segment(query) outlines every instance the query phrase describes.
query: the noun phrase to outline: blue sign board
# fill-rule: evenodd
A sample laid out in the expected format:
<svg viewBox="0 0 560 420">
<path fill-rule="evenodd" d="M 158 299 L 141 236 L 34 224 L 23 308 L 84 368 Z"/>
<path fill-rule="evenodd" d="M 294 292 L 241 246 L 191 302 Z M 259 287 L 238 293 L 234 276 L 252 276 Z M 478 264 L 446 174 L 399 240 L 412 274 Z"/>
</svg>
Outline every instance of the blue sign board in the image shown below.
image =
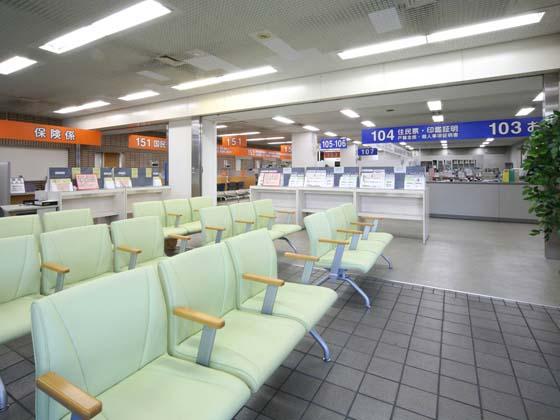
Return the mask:
<svg viewBox="0 0 560 420">
<path fill-rule="evenodd" d="M 494 138 L 529 137 L 533 131 L 541 120 L 541 118 L 522 118 L 518 119 L 512 119 L 477 121 L 466 122 L 440 123 L 421 125 L 380 128 L 370 128 L 362 129 L 362 144 L 368 144 L 410 142 L 426 142 L 446 140 L 462 140 Z"/>
<path fill-rule="evenodd" d="M 359 148 L 358 151 L 358 156 L 374 156 L 378 155 L 378 149 L 376 148 L 369 147 L 365 147 L 363 148 Z"/>
<path fill-rule="evenodd" d="M 346 137 L 328 137 L 324 138 L 320 138 L 320 149 L 323 150 L 331 150 L 346 149 L 347 147 L 347 141 Z"/>
</svg>

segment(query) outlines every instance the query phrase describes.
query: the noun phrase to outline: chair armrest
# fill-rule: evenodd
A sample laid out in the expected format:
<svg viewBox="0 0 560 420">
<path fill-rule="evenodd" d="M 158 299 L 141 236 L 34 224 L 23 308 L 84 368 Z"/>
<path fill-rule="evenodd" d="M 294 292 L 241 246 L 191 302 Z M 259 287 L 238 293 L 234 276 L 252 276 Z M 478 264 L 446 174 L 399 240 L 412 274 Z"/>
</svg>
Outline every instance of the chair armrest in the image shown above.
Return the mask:
<svg viewBox="0 0 560 420">
<path fill-rule="evenodd" d="M 167 215 L 175 217 L 180 217 L 184 214 L 178 213 L 170 212 L 168 213 L 167 214 Z"/>
<path fill-rule="evenodd" d="M 355 235 L 361 235 L 362 233 L 362 232 L 358 230 L 348 229 L 337 229 L 337 232 L 350 234 Z"/>
<path fill-rule="evenodd" d="M 235 223 L 247 224 L 251 224 L 252 225 L 256 223 L 254 221 L 238 219 L 239 220 L 235 220 Z"/>
<path fill-rule="evenodd" d="M 179 240 L 190 240 L 191 238 L 191 236 L 182 235 L 176 234 L 171 234 L 167 236 L 169 237 L 168 238 Z"/>
<path fill-rule="evenodd" d="M 245 273 L 242 275 L 243 279 L 262 283 L 266 284 L 271 286 L 280 287 L 284 286 L 285 282 L 285 281 L 280 279 L 264 276 L 259 275 L 255 274 Z"/>
<path fill-rule="evenodd" d="M 119 245 L 121 246 L 117 246 L 117 250 L 125 252 L 132 254 L 138 254 L 142 253 L 142 250 L 139 248 L 132 247 L 125 245 Z"/>
<path fill-rule="evenodd" d="M 316 256 L 307 255 L 303 254 L 298 254 L 290 252 L 285 252 L 284 255 L 289 258 L 315 262 L 319 261 L 320 258 Z"/>
<path fill-rule="evenodd" d="M 205 229 L 219 231 L 225 231 L 225 228 L 223 227 L 217 226 L 213 226 L 207 225 L 209 226 L 205 226 Z"/>
<path fill-rule="evenodd" d="M 317 241 L 324 243 L 326 243 L 338 245 L 347 245 L 351 242 L 347 240 L 338 240 L 327 238 L 321 238 Z"/>
<path fill-rule="evenodd" d="M 352 225 L 365 227 L 366 226 L 373 227 L 373 225 L 372 223 L 360 222 L 351 222 L 350 224 Z"/>
<path fill-rule="evenodd" d="M 102 411 L 102 402 L 98 400 L 74 385 L 61 376 L 53 372 L 48 372 L 36 379 L 37 387 L 69 410 L 83 419 L 90 419 L 94 417 Z"/>
<path fill-rule="evenodd" d="M 278 213 L 293 214 L 297 213 L 296 212 L 295 210 L 274 210 Z"/>
<path fill-rule="evenodd" d="M 65 274 L 69 272 L 70 270 L 69 268 L 63 265 L 57 263 L 51 262 L 46 262 L 42 263 L 41 267 L 55 272 L 61 274 Z"/>
<path fill-rule="evenodd" d="M 275 215 L 265 214 L 259 214 L 261 215 L 257 215 L 260 217 L 270 219 L 276 219 L 276 216 Z"/>
<path fill-rule="evenodd" d="M 177 307 L 173 309 L 173 314 L 184 319 L 190 320 L 204 325 L 214 329 L 220 329 L 225 326 L 225 322 L 223 319 L 198 311 L 185 307 Z"/>
<path fill-rule="evenodd" d="M 374 220 L 378 219 L 379 220 L 383 220 L 383 217 L 364 216 L 362 216 L 360 217 L 366 220 Z"/>
</svg>

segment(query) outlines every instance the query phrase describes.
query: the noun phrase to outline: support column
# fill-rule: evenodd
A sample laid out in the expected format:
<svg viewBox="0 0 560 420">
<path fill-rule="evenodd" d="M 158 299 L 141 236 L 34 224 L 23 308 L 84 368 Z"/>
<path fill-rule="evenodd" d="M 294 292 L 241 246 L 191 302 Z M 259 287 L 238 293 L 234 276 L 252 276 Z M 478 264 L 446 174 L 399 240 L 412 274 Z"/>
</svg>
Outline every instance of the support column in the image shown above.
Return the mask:
<svg viewBox="0 0 560 420">
<path fill-rule="evenodd" d="M 559 81 L 560 77 L 559 73 L 552 73 L 543 75 L 543 85 L 544 99 L 542 103 L 543 107 L 543 116 L 545 117 L 552 114 L 556 110 L 560 110 L 560 85 Z"/>
<path fill-rule="evenodd" d="M 182 119 L 184 120 L 170 121 L 168 127 L 169 184 L 171 188 L 170 196 L 178 198 L 191 198 L 192 170 L 192 156 L 191 152 L 192 148 L 191 123 L 191 119 Z"/>
<path fill-rule="evenodd" d="M 202 182 L 202 195 L 212 197 L 214 204 L 217 202 L 217 168 L 218 164 L 217 159 L 217 139 L 216 126 L 215 122 L 203 117 L 202 122 L 201 146 Z"/>
<path fill-rule="evenodd" d="M 353 167 L 357 166 L 357 144 L 349 143 L 346 149 L 341 149 L 340 156 L 340 165 L 343 167 Z"/>
<path fill-rule="evenodd" d="M 318 148 L 317 143 L 317 135 L 314 133 L 301 133 L 292 135 L 292 167 L 310 167 L 317 166 L 317 152 Z"/>
</svg>

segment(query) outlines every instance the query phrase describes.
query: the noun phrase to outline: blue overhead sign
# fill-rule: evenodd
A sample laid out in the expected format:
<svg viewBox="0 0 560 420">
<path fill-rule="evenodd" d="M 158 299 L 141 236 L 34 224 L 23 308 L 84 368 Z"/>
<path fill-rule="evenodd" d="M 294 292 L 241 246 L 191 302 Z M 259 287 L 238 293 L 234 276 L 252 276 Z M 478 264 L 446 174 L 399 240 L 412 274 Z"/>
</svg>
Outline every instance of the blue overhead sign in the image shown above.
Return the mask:
<svg viewBox="0 0 560 420">
<path fill-rule="evenodd" d="M 359 148 L 358 151 L 358 156 L 373 156 L 378 155 L 378 149 L 376 148 L 369 147 L 365 147 L 363 148 Z"/>
<path fill-rule="evenodd" d="M 327 137 L 325 138 L 321 138 L 320 141 L 320 148 L 321 150 L 346 149 L 347 147 L 347 141 L 346 137 Z"/>
<path fill-rule="evenodd" d="M 529 137 L 533 131 L 541 120 L 541 118 L 522 118 L 518 119 L 512 119 L 477 121 L 448 123 L 436 123 L 432 124 L 381 128 L 370 128 L 362 129 L 362 144 L 368 144 L 410 142 L 425 142 L 447 140 L 464 140 L 493 138 Z"/>
</svg>

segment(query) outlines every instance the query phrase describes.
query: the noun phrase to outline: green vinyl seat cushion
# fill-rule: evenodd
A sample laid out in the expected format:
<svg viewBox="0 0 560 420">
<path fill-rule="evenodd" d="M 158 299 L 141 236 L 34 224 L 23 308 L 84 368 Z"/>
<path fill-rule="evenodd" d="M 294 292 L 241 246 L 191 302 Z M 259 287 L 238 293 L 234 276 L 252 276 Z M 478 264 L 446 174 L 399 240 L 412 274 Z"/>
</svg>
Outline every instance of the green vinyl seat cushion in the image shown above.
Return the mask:
<svg viewBox="0 0 560 420">
<path fill-rule="evenodd" d="M 188 233 L 187 228 L 183 227 L 185 226 L 181 226 L 176 228 L 174 227 L 164 227 L 163 230 L 164 237 L 167 238 L 171 235 L 185 235 Z"/>
<path fill-rule="evenodd" d="M 216 206 L 212 207 L 200 208 L 200 219 L 202 227 L 203 240 L 204 244 L 210 244 L 215 242 L 217 231 L 208 229 L 205 228 L 208 226 L 221 227 L 225 229 L 222 233 L 221 239 L 225 239 L 233 236 L 233 223 L 230 211 L 228 206 Z"/>
<path fill-rule="evenodd" d="M 228 239 L 226 243 L 234 265 L 237 284 L 237 294 L 236 299 L 238 309 L 255 312 L 261 312 L 266 289 L 263 285 L 242 279 L 243 273 L 249 273 L 277 278 L 277 255 L 272 241 L 266 229 L 260 229 Z M 337 298 L 337 293 L 328 288 L 318 286 L 293 283 L 287 283 L 278 289 L 272 315 L 289 318 L 298 321 L 308 332 L 316 324 L 332 305 Z"/>
<path fill-rule="evenodd" d="M 166 223 L 165 227 L 175 227 L 176 217 L 169 213 L 180 214 L 178 228 L 185 229 L 187 234 L 198 233 L 201 231 L 201 223 L 197 220 L 193 222 L 192 215 L 192 211 L 189 199 L 171 199 L 163 201 L 166 214 Z"/>
<path fill-rule="evenodd" d="M 352 224 L 351 223 L 360 221 L 355 207 L 352 203 L 346 203 L 339 207 L 344 213 L 346 220 L 347 228 L 352 229 L 362 229 Z M 387 245 L 392 241 L 393 235 L 389 233 L 383 232 L 373 232 L 373 231 L 368 234 L 368 241 L 377 241 Z"/>
<path fill-rule="evenodd" d="M 367 251 L 362 251 L 354 250 L 356 251 L 345 250 L 340 268 L 359 272 L 364 274 L 370 271 L 374 265 L 377 258 L 377 256 Z M 317 266 L 327 268 L 331 267 L 335 254 L 335 250 L 331 250 L 321 257 L 316 263 Z"/>
<path fill-rule="evenodd" d="M 186 307 L 225 319 L 225 327 L 217 331 L 209 367 L 231 373 L 246 382 L 252 391 L 256 391 L 280 365 L 293 349 L 306 332 L 301 324 L 289 319 L 236 310 L 236 284 L 234 268 L 225 243 L 221 243 L 199 248 L 175 256 L 159 264 L 159 270 L 167 306 L 169 325 L 168 339 L 170 355 L 192 361 L 196 360 L 202 328 L 200 324 L 173 316 L 173 309 L 177 307 Z"/>
<path fill-rule="evenodd" d="M 103 402 L 103 410 L 97 418 L 112 419 L 132 418 L 139 419 L 181 419 L 186 418 L 210 420 L 233 417 L 250 395 L 249 390 L 243 382 L 233 376 L 196 365 L 187 361 L 174 359 L 167 354 L 167 329 L 165 304 L 156 270 L 151 266 L 121 273 L 49 296 L 32 305 L 32 330 L 37 377 L 51 370 Z M 36 391 L 36 419 L 61 419 L 69 414 L 62 406 L 42 392 Z"/>
<path fill-rule="evenodd" d="M 302 227 L 296 224 L 273 224 L 271 228 L 272 231 L 276 232 L 282 236 L 285 236 L 299 231 L 302 230 Z"/>
<path fill-rule="evenodd" d="M 188 233 L 189 234 L 196 233 L 200 233 L 202 229 L 201 221 L 197 220 L 199 221 L 193 221 L 180 225 L 180 227 L 182 227 L 186 229 Z"/>
<path fill-rule="evenodd" d="M 47 232 L 63 229 L 84 226 L 88 226 L 93 224 L 93 220 L 90 208 L 80 209 L 64 210 L 56 212 L 48 212 L 43 214 L 43 221 L 44 231 Z"/>
<path fill-rule="evenodd" d="M 269 219 L 267 218 L 260 217 L 260 215 L 276 215 L 273 206 L 272 200 L 267 199 L 252 201 L 257 219 L 256 229 L 264 228 L 268 228 L 268 223 Z M 302 227 L 296 224 L 291 224 L 273 223 L 270 230 L 275 232 L 270 234 L 273 239 L 277 239 L 286 235 L 300 231 Z"/>
<path fill-rule="evenodd" d="M 249 221 L 253 222 L 249 230 L 255 229 L 257 220 L 256 214 L 252 202 L 245 202 L 233 204 L 229 206 L 233 223 L 233 235 L 235 236 L 246 232 L 246 223 L 236 222 L 240 220 L 245 221 Z"/>
<path fill-rule="evenodd" d="M 0 303 L 0 344 L 5 343 L 27 334 L 31 331 L 31 321 L 30 312 L 31 304 L 36 300 L 41 298 L 42 296 L 37 293 L 37 294 L 21 297 L 5 303 Z"/>
<path fill-rule="evenodd" d="M 212 197 L 204 196 L 198 197 L 191 197 L 189 200 L 192 212 L 192 221 L 200 221 L 200 209 L 208 207 L 214 207 L 214 202 Z"/>
<path fill-rule="evenodd" d="M 0 217 L 0 239 L 5 238 L 18 236 L 33 235 L 36 240 L 37 248 L 39 248 L 39 236 L 42 231 L 41 223 L 38 215 L 34 214 L 34 215 L 13 216 L 5 217 Z"/>
<path fill-rule="evenodd" d="M 141 202 L 133 203 L 133 218 L 150 216 L 154 216 L 158 217 L 163 228 L 164 237 L 168 238 L 170 234 L 186 235 L 188 230 L 183 227 L 167 227 L 167 220 L 164 205 L 162 201 L 145 201 Z"/>
<path fill-rule="evenodd" d="M 392 234 L 385 232 L 369 232 L 367 240 L 370 241 L 375 241 L 380 242 L 385 245 L 387 245 L 392 241 L 394 237 Z"/>
</svg>

